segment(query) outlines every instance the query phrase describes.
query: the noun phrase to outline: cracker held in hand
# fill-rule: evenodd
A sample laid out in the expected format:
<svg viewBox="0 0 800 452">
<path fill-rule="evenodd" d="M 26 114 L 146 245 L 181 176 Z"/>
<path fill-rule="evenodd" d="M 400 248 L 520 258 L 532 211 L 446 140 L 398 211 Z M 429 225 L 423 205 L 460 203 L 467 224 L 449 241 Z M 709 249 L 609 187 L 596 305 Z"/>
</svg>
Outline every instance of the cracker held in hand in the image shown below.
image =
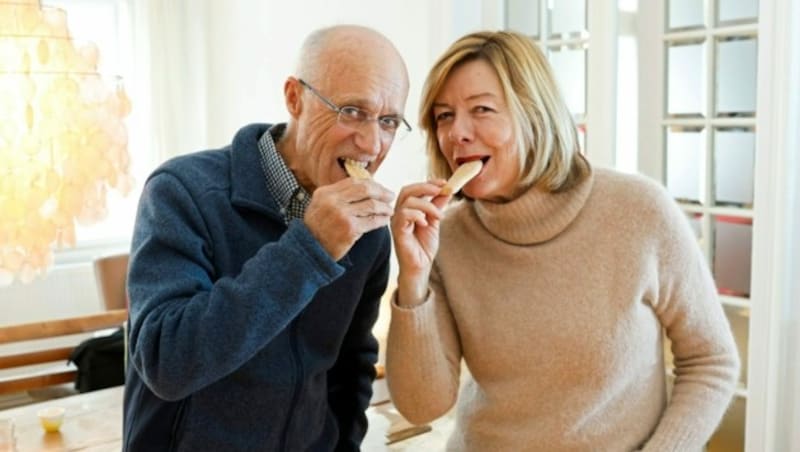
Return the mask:
<svg viewBox="0 0 800 452">
<path fill-rule="evenodd" d="M 482 168 L 482 162 L 479 160 L 473 160 L 459 166 L 457 169 L 442 188 L 440 194 L 447 196 L 458 192 L 473 178 L 478 175 L 478 174 Z"/>
<path fill-rule="evenodd" d="M 349 176 L 355 179 L 371 179 L 371 174 L 362 166 L 357 162 L 353 160 L 349 159 L 345 159 L 344 164 L 345 169 Z"/>
</svg>

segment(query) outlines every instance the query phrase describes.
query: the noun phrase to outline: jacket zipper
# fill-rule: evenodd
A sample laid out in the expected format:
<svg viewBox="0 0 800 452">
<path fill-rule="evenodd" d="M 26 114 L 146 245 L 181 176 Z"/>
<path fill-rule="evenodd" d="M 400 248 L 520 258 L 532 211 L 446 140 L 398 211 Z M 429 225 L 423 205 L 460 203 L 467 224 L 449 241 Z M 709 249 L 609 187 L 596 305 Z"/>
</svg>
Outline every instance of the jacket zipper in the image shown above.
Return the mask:
<svg viewBox="0 0 800 452">
<path fill-rule="evenodd" d="M 303 370 L 301 361 L 299 356 L 298 343 L 296 335 L 300 318 L 300 314 L 293 323 L 290 333 L 291 356 L 294 364 L 296 378 L 292 397 L 292 401 L 288 411 L 279 449 L 281 451 L 285 451 L 288 437 L 293 417 L 293 413 L 298 402 L 303 379 Z"/>
<path fill-rule="evenodd" d="M 178 449 L 178 437 L 181 433 L 180 431 L 182 427 L 186 409 L 187 399 L 183 399 L 180 403 L 174 419 L 171 431 L 170 443 L 168 449 L 168 450 L 173 451 Z"/>
</svg>

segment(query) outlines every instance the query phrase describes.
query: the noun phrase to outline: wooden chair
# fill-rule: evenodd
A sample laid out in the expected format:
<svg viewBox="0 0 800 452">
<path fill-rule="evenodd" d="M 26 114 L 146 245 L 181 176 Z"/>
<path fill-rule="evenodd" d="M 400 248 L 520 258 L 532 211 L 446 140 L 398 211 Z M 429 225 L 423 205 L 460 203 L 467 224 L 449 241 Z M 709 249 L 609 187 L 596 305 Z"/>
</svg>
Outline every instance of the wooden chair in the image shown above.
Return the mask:
<svg viewBox="0 0 800 452">
<path fill-rule="evenodd" d="M 107 310 L 122 309 L 127 309 L 128 305 L 128 300 L 126 288 L 127 275 L 129 255 L 126 253 L 100 257 L 94 260 L 94 272 L 99 294 L 102 302 Z"/>
<path fill-rule="evenodd" d="M 0 378 L 0 394 L 8 394 L 32 390 L 71 382 L 75 381 L 76 373 L 74 366 L 66 366 L 67 361 L 72 351 L 86 335 L 71 339 L 65 338 L 69 345 L 62 345 L 0 356 L 0 370 L 15 369 L 11 374 Z M 0 345 L 54 338 L 64 337 L 81 333 L 89 333 L 120 326 L 128 317 L 127 309 L 114 309 L 103 313 L 62 319 L 43 321 L 0 327 Z"/>
</svg>

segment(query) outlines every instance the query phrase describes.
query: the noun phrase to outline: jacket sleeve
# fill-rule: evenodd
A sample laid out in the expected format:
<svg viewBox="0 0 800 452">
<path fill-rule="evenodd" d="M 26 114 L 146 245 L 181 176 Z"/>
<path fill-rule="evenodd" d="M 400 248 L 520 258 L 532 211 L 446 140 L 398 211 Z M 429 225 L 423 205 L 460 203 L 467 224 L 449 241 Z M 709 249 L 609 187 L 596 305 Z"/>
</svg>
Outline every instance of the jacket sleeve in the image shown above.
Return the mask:
<svg viewBox="0 0 800 452">
<path fill-rule="evenodd" d="M 672 451 L 701 450 L 717 427 L 731 400 L 737 383 L 740 365 L 738 354 L 728 320 L 722 308 L 710 270 L 683 213 L 666 194 L 662 193 L 660 204 L 666 214 L 659 233 L 658 256 L 658 290 L 653 305 L 671 345 L 675 363 L 675 379 L 670 399 L 657 427 L 643 451 Z"/>
<path fill-rule="evenodd" d="M 412 423 L 422 424 L 435 420 L 448 412 L 456 403 L 460 382 L 462 350 L 457 328 L 437 267 L 434 262 L 428 294 L 424 303 L 410 308 L 400 307 L 396 301 L 396 291 L 392 299 L 392 310 L 387 345 L 386 367 L 387 383 L 392 400 L 400 413 Z"/>
<path fill-rule="evenodd" d="M 293 222 L 279 240 L 265 244 L 243 265 L 239 274 L 231 277 L 217 275 L 213 260 L 210 237 L 198 204 L 177 177 L 165 172 L 153 174 L 146 184 L 140 202 L 133 238 L 128 283 L 130 299 L 130 362 L 150 389 L 165 401 L 181 399 L 215 382 L 236 370 L 263 348 L 304 309 L 319 288 L 328 284 L 342 274 L 344 269 L 330 258 L 301 222 Z"/>
<path fill-rule="evenodd" d="M 358 451 L 368 428 L 365 412 L 372 396 L 372 386 L 375 376 L 375 367 L 378 357 L 378 343 L 372 331 L 380 310 L 380 302 L 388 283 L 390 263 L 390 241 L 388 233 L 383 235 L 382 252 L 375 269 L 370 275 L 366 283 L 352 322 L 345 337 L 339 356 L 334 366 L 328 373 L 329 401 L 330 407 L 336 417 L 339 429 L 339 441 L 336 451 Z"/>
</svg>

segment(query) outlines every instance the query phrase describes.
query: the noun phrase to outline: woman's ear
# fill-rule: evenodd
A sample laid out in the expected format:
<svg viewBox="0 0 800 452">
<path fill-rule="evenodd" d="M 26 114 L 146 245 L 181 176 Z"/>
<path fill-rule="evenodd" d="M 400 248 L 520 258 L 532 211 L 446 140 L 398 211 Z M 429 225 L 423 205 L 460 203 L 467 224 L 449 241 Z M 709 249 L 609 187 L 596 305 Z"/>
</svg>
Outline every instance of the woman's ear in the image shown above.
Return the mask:
<svg viewBox="0 0 800 452">
<path fill-rule="evenodd" d="M 290 115 L 295 119 L 299 116 L 302 111 L 302 86 L 297 79 L 293 77 L 288 77 L 284 85 L 284 93 L 286 108 Z"/>
</svg>

